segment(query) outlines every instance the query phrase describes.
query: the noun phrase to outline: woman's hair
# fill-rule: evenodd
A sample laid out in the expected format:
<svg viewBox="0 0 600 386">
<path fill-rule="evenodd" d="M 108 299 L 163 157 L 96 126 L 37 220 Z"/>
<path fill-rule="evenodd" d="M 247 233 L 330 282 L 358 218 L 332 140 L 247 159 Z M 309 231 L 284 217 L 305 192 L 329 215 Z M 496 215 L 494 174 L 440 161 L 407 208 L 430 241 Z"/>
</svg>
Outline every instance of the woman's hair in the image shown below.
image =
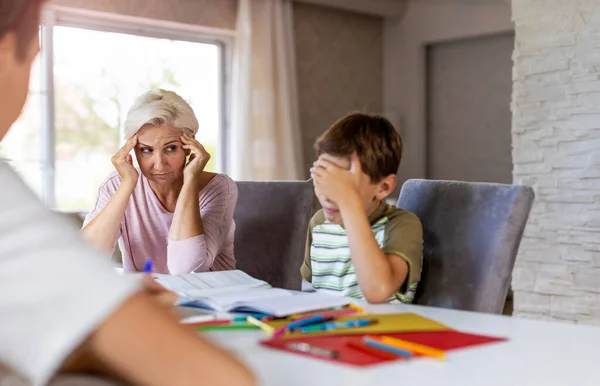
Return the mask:
<svg viewBox="0 0 600 386">
<path fill-rule="evenodd" d="M 17 40 L 17 57 L 21 59 L 25 58 L 32 39 L 39 33 L 40 15 L 41 8 L 45 0 L 0 0 L 0 38 L 3 38 L 7 33 L 11 32 L 15 33 Z"/>
<path fill-rule="evenodd" d="M 174 92 L 160 89 L 158 90 L 150 91 L 137 98 L 128 112 L 124 126 L 124 133 L 126 140 L 132 136 L 145 125 L 149 124 L 158 127 L 165 126 L 169 126 L 179 130 L 184 134 L 195 135 L 199 129 L 199 124 L 192 108 L 184 99 Z"/>
</svg>

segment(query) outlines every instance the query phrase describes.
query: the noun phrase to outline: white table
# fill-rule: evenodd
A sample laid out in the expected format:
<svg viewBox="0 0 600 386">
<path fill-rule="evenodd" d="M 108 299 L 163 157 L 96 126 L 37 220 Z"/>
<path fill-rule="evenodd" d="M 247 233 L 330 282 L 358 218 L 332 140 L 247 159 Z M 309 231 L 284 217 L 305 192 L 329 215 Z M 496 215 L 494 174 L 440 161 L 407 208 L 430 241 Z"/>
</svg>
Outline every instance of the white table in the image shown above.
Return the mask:
<svg viewBox="0 0 600 386">
<path fill-rule="evenodd" d="M 264 347 L 256 342 L 265 337 L 259 331 L 213 332 L 208 334 L 209 338 L 234 352 L 254 370 L 258 377 L 260 385 L 270 386 L 291 385 L 371 385 L 375 386 L 394 385 L 437 386 L 446 385 L 475 386 L 563 386 L 600 386 L 600 327 L 572 325 L 426 307 L 401 305 L 378 305 L 365 307 L 372 313 L 413 312 L 440 322 L 462 331 L 510 338 L 508 342 L 490 344 L 450 352 L 446 360 L 420 359 L 361 368 L 318 360 Z"/>
</svg>

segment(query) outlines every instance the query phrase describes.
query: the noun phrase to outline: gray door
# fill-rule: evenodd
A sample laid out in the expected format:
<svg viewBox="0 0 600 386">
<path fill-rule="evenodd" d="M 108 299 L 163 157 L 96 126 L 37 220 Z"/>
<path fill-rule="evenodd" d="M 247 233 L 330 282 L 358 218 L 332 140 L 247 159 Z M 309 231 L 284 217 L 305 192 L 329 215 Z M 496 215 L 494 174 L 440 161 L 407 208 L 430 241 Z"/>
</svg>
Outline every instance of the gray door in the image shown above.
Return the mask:
<svg viewBox="0 0 600 386">
<path fill-rule="evenodd" d="M 512 183 L 511 135 L 511 115 L 510 106 L 512 83 L 512 54 L 515 36 L 511 33 L 442 43 L 432 45 L 427 48 L 427 170 L 428 178 L 470 181 Z"/>
</svg>

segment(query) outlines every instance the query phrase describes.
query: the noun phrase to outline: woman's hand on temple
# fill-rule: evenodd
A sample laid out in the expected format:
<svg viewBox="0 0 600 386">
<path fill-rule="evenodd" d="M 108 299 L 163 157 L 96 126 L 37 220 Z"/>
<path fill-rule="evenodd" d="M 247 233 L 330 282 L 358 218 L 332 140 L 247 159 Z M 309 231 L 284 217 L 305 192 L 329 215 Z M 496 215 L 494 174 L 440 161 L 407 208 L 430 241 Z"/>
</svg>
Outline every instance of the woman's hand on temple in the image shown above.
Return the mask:
<svg viewBox="0 0 600 386">
<path fill-rule="evenodd" d="M 138 142 L 137 134 L 131 137 L 123 146 L 111 159 L 112 164 L 114 165 L 120 175 L 122 184 L 128 184 L 136 186 L 139 174 L 133 165 L 133 161 L 130 152 L 134 149 Z"/>
<path fill-rule="evenodd" d="M 191 150 L 192 152 L 188 162 L 184 169 L 184 184 L 193 184 L 198 183 L 199 179 L 211 156 L 206 150 L 198 141 L 191 137 L 185 135 L 180 138 L 183 144 L 182 148 L 186 150 Z"/>
</svg>

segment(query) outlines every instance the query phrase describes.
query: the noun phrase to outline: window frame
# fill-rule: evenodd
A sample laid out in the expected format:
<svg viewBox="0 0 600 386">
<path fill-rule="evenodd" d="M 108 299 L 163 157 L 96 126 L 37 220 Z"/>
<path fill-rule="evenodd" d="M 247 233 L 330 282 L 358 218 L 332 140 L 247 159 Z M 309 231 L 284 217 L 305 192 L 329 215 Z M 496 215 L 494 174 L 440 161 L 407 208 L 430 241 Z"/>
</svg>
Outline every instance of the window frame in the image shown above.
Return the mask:
<svg viewBox="0 0 600 386">
<path fill-rule="evenodd" d="M 176 40 L 217 45 L 220 49 L 219 75 L 220 79 L 220 131 L 216 167 L 218 172 L 228 172 L 227 158 L 228 144 L 230 128 L 230 107 L 232 54 L 235 31 L 139 17 L 60 6 L 50 5 L 45 8 L 42 15 L 40 60 L 41 70 L 41 82 L 40 89 L 44 91 L 41 96 L 41 137 L 40 141 L 41 151 L 41 199 L 48 208 L 56 208 L 56 188 L 55 184 L 56 148 L 55 106 L 54 95 L 55 91 L 53 70 L 54 64 L 53 28 L 57 26 L 80 28 L 112 33 L 121 33 L 154 38 Z"/>
</svg>

